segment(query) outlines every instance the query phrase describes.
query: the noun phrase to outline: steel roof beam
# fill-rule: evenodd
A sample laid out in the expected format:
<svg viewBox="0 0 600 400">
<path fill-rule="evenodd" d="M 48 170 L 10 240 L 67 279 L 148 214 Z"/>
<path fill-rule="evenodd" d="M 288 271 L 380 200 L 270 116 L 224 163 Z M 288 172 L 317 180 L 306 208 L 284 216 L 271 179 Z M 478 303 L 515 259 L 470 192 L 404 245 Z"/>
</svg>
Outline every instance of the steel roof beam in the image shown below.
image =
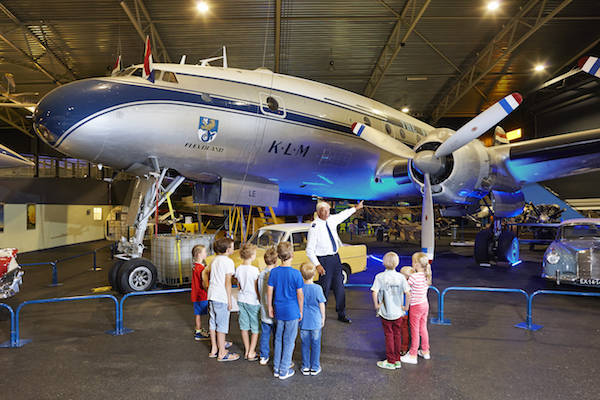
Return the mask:
<svg viewBox="0 0 600 400">
<path fill-rule="evenodd" d="M 48 53 L 65 68 L 66 71 L 71 75 L 73 79 L 77 79 L 76 75 L 66 62 L 43 41 L 26 25 L 15 16 L 7 7 L 0 3 L 0 10 L 17 26 L 24 32 L 29 35 Z"/>
<path fill-rule="evenodd" d="M 400 50 L 405 44 L 408 38 L 432 0 L 425 0 L 416 14 L 415 12 L 418 0 L 408 0 L 402 12 L 399 14 L 398 19 L 390 35 L 381 52 L 365 88 L 364 93 L 367 97 L 373 97 L 385 74 L 393 62 Z M 393 11 L 385 2 L 380 1 L 385 7 Z M 406 30 L 401 38 L 400 34 L 402 30 L 406 25 Z M 412 10 L 410 17 L 406 18 L 409 10 Z"/>
<path fill-rule="evenodd" d="M 522 23 L 523 19 L 541 0 L 529 0 L 520 10 L 496 35 L 485 48 L 480 51 L 477 58 L 466 71 L 462 74 L 441 99 L 430 109 L 433 109 L 431 116 L 434 123 L 442 117 L 502 60 L 512 53 L 542 26 L 549 21 L 573 0 L 565 0 L 554 6 L 548 14 L 542 17 L 542 12 L 538 12 L 533 26 L 527 26 Z M 546 4 L 542 1 L 541 8 Z"/>
<path fill-rule="evenodd" d="M 140 37 L 144 43 L 147 35 L 151 37 L 153 48 L 153 58 L 156 58 L 156 61 L 172 62 L 170 57 L 154 23 L 149 13 L 141 0 L 133 0 L 137 10 L 137 9 L 141 10 L 146 22 L 146 26 L 144 26 L 138 12 L 135 17 L 124 1 L 121 1 L 120 4 Z"/>
<path fill-rule="evenodd" d="M 6 107 L 0 107 L 0 120 L 6 123 L 6 124 L 31 137 L 35 137 L 34 136 L 31 131 L 31 122 L 25 119 L 25 117 L 16 111 L 12 108 Z"/>
<path fill-rule="evenodd" d="M 276 0 L 275 5 L 275 35 L 274 50 L 275 48 L 274 55 L 275 59 L 274 60 L 274 72 L 279 74 L 280 70 L 280 61 L 281 39 L 281 10 L 282 6 L 281 4 L 281 0 Z"/>
</svg>

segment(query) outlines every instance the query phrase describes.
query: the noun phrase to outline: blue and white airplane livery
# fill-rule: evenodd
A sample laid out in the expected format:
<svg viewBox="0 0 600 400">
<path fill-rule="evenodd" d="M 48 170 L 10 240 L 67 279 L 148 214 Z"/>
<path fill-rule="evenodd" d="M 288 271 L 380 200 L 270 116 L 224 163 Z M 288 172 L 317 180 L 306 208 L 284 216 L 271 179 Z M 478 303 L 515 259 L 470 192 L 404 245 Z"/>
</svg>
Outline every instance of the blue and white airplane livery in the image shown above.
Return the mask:
<svg viewBox="0 0 600 400">
<path fill-rule="evenodd" d="M 224 52 L 223 67 L 210 66 L 207 59 L 198 65 L 178 64 L 153 64 L 148 41 L 144 64 L 130 67 L 111 76 L 80 80 L 55 88 L 38 103 L 33 116 L 35 132 L 50 145 L 68 155 L 111 166 L 141 176 L 135 222 L 136 235 L 121 245 L 123 265 L 116 268 L 113 279 L 121 279 L 123 290 L 143 290 L 153 283 L 156 273 L 151 264 L 142 258 L 142 241 L 148 217 L 152 214 L 158 196 L 161 203 L 185 178 L 197 182 L 201 200 L 230 204 L 277 205 L 280 193 L 342 199 L 397 200 L 423 196 L 422 247 L 432 259 L 434 248 L 433 202 L 450 207 L 461 214 L 489 193 L 497 217 L 519 214 L 525 202 L 520 188 L 527 183 L 600 169 L 600 129 L 490 147 L 475 139 L 493 127 L 522 102 L 518 92 L 507 96 L 456 131 L 433 127 L 406 114 L 363 96 L 313 81 L 277 74 L 262 68 L 253 71 L 228 68 Z M 165 189 L 161 185 L 169 169 L 177 175 Z M 508 258 L 510 249 L 505 249 L 500 258 Z"/>
</svg>

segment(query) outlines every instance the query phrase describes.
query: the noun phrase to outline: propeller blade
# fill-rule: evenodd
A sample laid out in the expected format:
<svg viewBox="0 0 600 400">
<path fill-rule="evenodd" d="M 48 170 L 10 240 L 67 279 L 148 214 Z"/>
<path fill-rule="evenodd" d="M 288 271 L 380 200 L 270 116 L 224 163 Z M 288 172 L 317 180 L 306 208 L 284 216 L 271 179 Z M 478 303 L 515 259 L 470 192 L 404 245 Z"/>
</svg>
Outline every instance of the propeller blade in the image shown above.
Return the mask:
<svg viewBox="0 0 600 400">
<path fill-rule="evenodd" d="M 356 135 L 375 146 L 383 150 L 391 153 L 397 156 L 407 159 L 412 159 L 416 154 L 412 149 L 403 143 L 393 138 L 385 133 L 373 128 L 360 123 L 354 123 L 352 126 L 352 132 Z"/>
<path fill-rule="evenodd" d="M 430 177 L 429 173 L 425 173 L 424 176 L 423 201 L 422 207 L 421 234 L 421 243 L 422 251 L 427 254 L 430 262 L 433 260 L 434 254 L 435 237 L 434 236 L 434 218 L 432 194 L 431 188 Z"/>
<path fill-rule="evenodd" d="M 435 151 L 435 156 L 439 158 L 450 154 L 468 143 L 472 140 L 480 136 L 493 126 L 503 119 L 518 107 L 522 101 L 522 96 L 518 93 L 514 93 L 505 97 L 471 120 L 452 135 Z"/>
</svg>

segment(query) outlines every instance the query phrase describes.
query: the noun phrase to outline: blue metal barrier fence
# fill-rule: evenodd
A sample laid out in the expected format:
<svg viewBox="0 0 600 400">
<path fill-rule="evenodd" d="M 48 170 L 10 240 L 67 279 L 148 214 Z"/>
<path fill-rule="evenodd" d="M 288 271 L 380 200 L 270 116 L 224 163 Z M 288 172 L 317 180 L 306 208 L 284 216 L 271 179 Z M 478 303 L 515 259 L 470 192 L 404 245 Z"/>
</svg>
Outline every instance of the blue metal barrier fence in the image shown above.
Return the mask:
<svg viewBox="0 0 600 400">
<path fill-rule="evenodd" d="M 31 341 L 25 339 L 21 340 L 20 337 L 19 318 L 22 308 L 27 305 L 32 304 L 53 303 L 60 302 L 75 301 L 96 299 L 105 298 L 111 299 L 115 304 L 115 330 L 105 332 L 114 335 L 118 335 L 118 322 L 120 319 L 120 313 L 119 302 L 115 296 L 107 294 L 100 294 L 98 295 L 81 296 L 58 298 L 42 299 L 25 301 L 18 305 L 15 315 L 14 326 L 15 326 L 14 341 L 14 346 L 10 347 L 20 347 Z"/>
<path fill-rule="evenodd" d="M 429 321 L 433 324 L 440 325 L 451 325 L 450 320 L 444 318 L 444 301 L 446 294 L 450 291 L 462 291 L 485 292 L 497 292 L 516 293 L 520 293 L 524 295 L 527 301 L 529 298 L 528 293 L 521 289 L 507 288 L 499 288 L 477 287 L 447 287 L 442 293 L 439 300 L 438 305 L 438 317 Z"/>
<path fill-rule="evenodd" d="M 7 347 L 16 347 L 17 341 L 15 337 L 15 314 L 13 308 L 8 305 L 4 303 L 0 303 L 0 307 L 6 308 L 9 311 L 10 315 L 10 336 L 9 341 L 0 344 L 0 348 Z"/>
<path fill-rule="evenodd" d="M 540 325 L 533 324 L 532 318 L 532 314 L 533 300 L 535 296 L 543 294 L 550 294 L 571 296 L 594 297 L 600 297 L 600 293 L 588 292 L 559 291 L 553 290 L 538 290 L 531 294 L 528 299 L 527 314 L 527 321 L 515 325 L 515 327 L 525 329 L 532 331 L 536 331 L 542 328 L 544 326 Z"/>
<path fill-rule="evenodd" d="M 181 289 L 175 289 L 159 290 L 151 291 L 131 292 L 122 297 L 119 304 L 119 317 L 117 322 L 116 335 L 123 335 L 134 331 L 131 329 L 126 329 L 124 326 L 124 303 L 129 297 L 136 296 L 154 295 L 163 294 L 176 293 L 191 292 L 191 288 L 185 288 Z"/>
</svg>

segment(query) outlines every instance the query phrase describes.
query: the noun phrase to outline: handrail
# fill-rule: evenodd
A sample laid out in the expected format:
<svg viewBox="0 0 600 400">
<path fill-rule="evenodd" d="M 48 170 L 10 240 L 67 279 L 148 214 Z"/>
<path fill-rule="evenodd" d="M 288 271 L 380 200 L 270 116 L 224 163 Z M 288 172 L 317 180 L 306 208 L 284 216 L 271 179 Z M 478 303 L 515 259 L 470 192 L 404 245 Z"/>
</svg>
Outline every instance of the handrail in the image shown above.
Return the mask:
<svg viewBox="0 0 600 400">
<path fill-rule="evenodd" d="M 8 305 L 4 303 L 0 303 L 0 307 L 7 308 L 10 314 L 10 337 L 9 341 L 0 344 L 0 347 L 17 347 L 17 341 L 15 337 L 15 315 L 14 311 L 11 306 Z"/>
<path fill-rule="evenodd" d="M 535 296 L 543 294 L 551 294 L 572 296 L 591 297 L 600 297 L 600 293 L 592 292 L 580 292 L 568 291 L 546 290 L 538 290 L 531 294 L 528 299 L 527 316 L 527 321 L 514 326 L 516 327 L 532 331 L 536 331 L 542 328 L 544 326 L 540 325 L 533 324 L 532 317 L 533 300 Z"/>
<path fill-rule="evenodd" d="M 516 293 L 520 293 L 524 295 L 527 301 L 529 298 L 528 294 L 523 289 L 507 288 L 500 288 L 478 287 L 447 287 L 441 294 L 439 303 L 438 308 L 438 318 L 429 320 L 431 323 L 439 325 L 450 325 L 450 320 L 444 318 L 444 301 L 446 294 L 450 291 L 463 291 L 486 292 L 497 292 Z"/>
<path fill-rule="evenodd" d="M 100 294 L 96 295 L 67 297 L 44 299 L 30 300 L 20 303 L 16 310 L 15 317 L 15 331 L 14 338 L 16 347 L 20 347 L 30 341 L 28 340 L 20 340 L 20 335 L 19 318 L 21 310 L 24 306 L 31 304 L 53 303 L 58 302 L 75 301 L 95 299 L 104 298 L 108 298 L 114 301 L 115 305 L 115 331 L 108 331 L 109 334 L 118 335 L 118 322 L 120 318 L 119 312 L 120 314 L 119 302 L 115 296 L 107 294 Z"/>
<path fill-rule="evenodd" d="M 153 295 L 175 293 L 191 292 L 191 288 L 183 288 L 181 289 L 170 289 L 149 291 L 131 292 L 122 297 L 120 301 L 119 306 L 120 311 L 119 314 L 119 318 L 117 322 L 116 335 L 123 335 L 134 331 L 130 329 L 126 329 L 124 326 L 124 304 L 126 300 L 130 297 L 136 296 Z"/>
</svg>

